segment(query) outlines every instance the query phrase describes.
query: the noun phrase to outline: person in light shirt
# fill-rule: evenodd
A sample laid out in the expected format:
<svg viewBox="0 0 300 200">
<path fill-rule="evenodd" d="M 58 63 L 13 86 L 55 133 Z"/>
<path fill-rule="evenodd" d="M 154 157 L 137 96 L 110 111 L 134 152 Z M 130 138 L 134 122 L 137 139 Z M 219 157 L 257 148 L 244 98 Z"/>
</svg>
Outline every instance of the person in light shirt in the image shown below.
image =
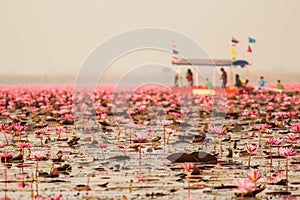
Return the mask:
<svg viewBox="0 0 300 200">
<path fill-rule="evenodd" d="M 205 84 L 207 89 L 213 89 L 213 84 L 208 80 L 210 79 L 206 78 L 206 84 Z"/>
<path fill-rule="evenodd" d="M 266 82 L 267 81 L 265 81 L 263 76 L 261 76 L 259 82 L 258 80 L 259 88 L 259 89 L 263 88 Z"/>
</svg>

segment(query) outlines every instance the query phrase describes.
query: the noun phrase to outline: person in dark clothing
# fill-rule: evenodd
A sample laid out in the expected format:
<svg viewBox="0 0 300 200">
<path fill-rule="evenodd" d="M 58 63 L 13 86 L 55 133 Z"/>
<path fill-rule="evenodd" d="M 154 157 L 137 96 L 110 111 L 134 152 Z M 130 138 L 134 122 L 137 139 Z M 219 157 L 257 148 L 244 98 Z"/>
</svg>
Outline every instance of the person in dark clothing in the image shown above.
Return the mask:
<svg viewBox="0 0 300 200">
<path fill-rule="evenodd" d="M 178 87 L 180 86 L 181 80 L 180 81 L 181 78 L 179 73 L 177 72 L 175 76 L 175 80 L 174 83 L 175 81 L 175 86 Z"/>
<path fill-rule="evenodd" d="M 242 87 L 242 84 L 238 74 L 236 74 L 235 77 L 235 87 L 240 88 Z"/>
<path fill-rule="evenodd" d="M 188 82 L 190 87 L 194 86 L 193 85 L 193 74 L 191 70 L 192 69 L 188 69 L 186 73 L 186 78 Z"/>
<path fill-rule="evenodd" d="M 221 68 L 221 73 L 222 87 L 223 88 L 225 89 L 226 88 L 227 80 L 227 74 L 225 70 L 223 69 L 225 68 Z"/>
</svg>

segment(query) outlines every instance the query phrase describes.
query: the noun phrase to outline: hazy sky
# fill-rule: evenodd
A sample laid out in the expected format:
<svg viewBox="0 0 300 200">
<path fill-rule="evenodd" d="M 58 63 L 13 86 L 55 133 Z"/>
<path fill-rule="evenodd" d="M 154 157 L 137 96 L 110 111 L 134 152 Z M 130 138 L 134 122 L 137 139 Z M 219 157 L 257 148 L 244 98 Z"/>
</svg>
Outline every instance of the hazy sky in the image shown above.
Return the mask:
<svg viewBox="0 0 300 200">
<path fill-rule="evenodd" d="M 216 58 L 230 58 L 229 43 L 229 38 L 231 34 L 241 40 L 236 50 L 239 58 L 248 58 L 253 64 L 252 68 L 255 70 L 300 71 L 298 64 L 298 59 L 300 51 L 300 28 L 298 20 L 300 19 L 300 0 L 294 0 L 206 0 L 193 0 L 189 1 L 183 0 L 178 1 L 172 0 L 153 0 L 149 1 L 135 0 L 111 0 L 107 1 L 81 0 L 28 0 L 24 1 L 6 0 L 0 0 L 0 22 L 1 26 L 0 43 L 0 73 L 54 73 L 76 73 L 84 60 L 95 47 L 111 37 L 124 31 L 140 27 L 160 27 L 178 31 L 192 38 L 204 47 L 210 56 Z M 247 56 L 245 52 L 247 45 L 247 39 L 249 35 L 257 38 L 257 43 L 253 47 L 253 54 Z M 161 58 L 163 64 L 169 64 L 171 59 L 164 54 Z M 119 64 L 126 65 L 126 61 Z M 143 62 L 140 56 L 139 61 Z"/>
</svg>

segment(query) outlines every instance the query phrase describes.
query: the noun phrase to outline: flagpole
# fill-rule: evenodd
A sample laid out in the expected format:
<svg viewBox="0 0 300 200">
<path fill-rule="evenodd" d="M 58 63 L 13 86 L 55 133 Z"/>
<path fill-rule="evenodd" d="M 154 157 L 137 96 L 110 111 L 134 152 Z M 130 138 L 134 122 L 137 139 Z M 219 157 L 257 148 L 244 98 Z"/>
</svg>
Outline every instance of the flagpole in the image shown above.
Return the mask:
<svg viewBox="0 0 300 200">
<path fill-rule="evenodd" d="M 216 65 L 213 69 L 213 75 L 212 80 L 214 89 L 216 86 L 216 72 L 217 68 Z"/>
<path fill-rule="evenodd" d="M 198 87 L 199 83 L 198 78 L 199 80 L 199 76 L 197 68 L 196 70 L 196 87 Z"/>
<path fill-rule="evenodd" d="M 249 54 L 253 52 L 251 48 L 251 44 L 250 46 L 251 43 L 254 44 L 256 43 L 256 39 L 249 36 L 248 39 L 248 46 L 247 53 Z M 250 77 L 249 72 L 249 67 L 247 64 L 246 68 L 247 78 L 249 81 L 249 75 Z M 250 63 L 249 59 L 250 55 L 248 55 L 247 58 L 249 63 Z"/>
<path fill-rule="evenodd" d="M 244 66 L 246 67 L 246 79 L 249 80 L 249 70 L 248 65 Z M 249 53 L 247 49 L 247 60 L 250 64 L 249 56 Z M 248 45 L 249 47 L 249 43 L 248 41 Z"/>
<path fill-rule="evenodd" d="M 232 63 L 232 57 L 233 57 L 232 52 L 233 54 L 232 49 L 233 47 L 232 42 L 232 35 L 230 38 L 230 43 L 229 41 L 230 47 L 230 58 Z M 231 75 L 232 77 L 231 70 L 232 64 L 230 66 L 230 79 L 231 85 L 232 87 Z"/>
<path fill-rule="evenodd" d="M 230 56 L 231 60 L 232 61 L 233 61 L 233 57 L 236 53 L 233 47 L 233 38 L 231 35 L 230 40 L 230 44 L 229 42 L 230 46 L 230 52 L 231 58 Z M 230 73 L 229 71 L 230 75 L 230 79 L 229 77 L 231 86 L 230 88 L 232 88 L 234 84 L 233 81 L 232 67 L 232 63 L 230 66 Z"/>
<path fill-rule="evenodd" d="M 248 41 L 247 54 L 247 60 L 250 64 L 250 55 L 252 52 L 251 47 L 249 42 Z M 246 76 L 249 81 L 249 68 L 247 64 L 246 66 Z"/>
<path fill-rule="evenodd" d="M 178 65 L 179 81 L 178 82 L 179 87 L 182 87 L 182 80 L 181 69 L 181 65 Z"/>
</svg>

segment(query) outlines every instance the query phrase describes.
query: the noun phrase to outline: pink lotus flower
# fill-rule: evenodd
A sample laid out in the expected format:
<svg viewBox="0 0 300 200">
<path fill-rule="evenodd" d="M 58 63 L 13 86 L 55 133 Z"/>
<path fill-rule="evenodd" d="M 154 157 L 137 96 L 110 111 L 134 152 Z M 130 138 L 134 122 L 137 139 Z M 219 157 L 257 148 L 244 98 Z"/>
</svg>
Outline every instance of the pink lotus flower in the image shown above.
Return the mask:
<svg viewBox="0 0 300 200">
<path fill-rule="evenodd" d="M 213 133 L 216 134 L 220 134 L 220 133 L 223 129 L 221 127 L 217 126 L 212 126 L 208 129 Z"/>
<path fill-rule="evenodd" d="M 293 133 L 289 133 L 288 136 L 288 138 L 290 141 L 293 148 L 293 145 L 294 141 L 298 139 L 298 135 L 297 135 Z"/>
<path fill-rule="evenodd" d="M 58 138 L 56 139 L 60 139 L 61 137 L 61 133 L 62 133 L 66 132 L 66 128 L 62 126 L 59 126 L 55 127 L 56 134 L 57 132 L 58 134 Z"/>
<path fill-rule="evenodd" d="M 261 173 L 257 170 L 249 170 L 246 175 L 251 182 L 256 183 L 257 180 L 261 178 Z"/>
<path fill-rule="evenodd" d="M 245 146 L 248 152 L 249 152 L 248 163 L 248 167 L 250 167 L 251 157 L 251 153 L 254 152 L 257 148 L 257 146 L 255 145 L 250 144 L 246 144 Z"/>
<path fill-rule="evenodd" d="M 265 111 L 260 111 L 260 114 L 263 115 L 267 115 L 267 112 Z"/>
<path fill-rule="evenodd" d="M 147 138 L 148 137 L 144 134 L 137 134 L 136 136 L 136 140 L 140 142 L 142 142 L 146 140 Z"/>
<path fill-rule="evenodd" d="M 280 145 L 282 145 L 284 143 L 285 139 L 281 138 L 275 138 L 274 140 L 274 144 L 277 144 L 278 152 L 278 157 L 280 153 L 279 150 Z"/>
<path fill-rule="evenodd" d="M 233 184 L 239 189 L 242 194 L 242 200 L 243 198 L 245 193 L 246 193 L 253 190 L 255 188 L 255 184 L 247 180 L 241 179 L 239 180 L 233 180 Z"/>
<path fill-rule="evenodd" d="M 268 177 L 264 180 L 268 183 L 273 183 L 279 180 L 275 177 Z"/>
<path fill-rule="evenodd" d="M 17 142 L 16 145 L 17 146 L 20 148 L 30 148 L 30 146 L 31 144 L 27 142 Z"/>
<path fill-rule="evenodd" d="M 226 135 L 227 134 L 227 130 L 225 129 L 221 129 L 219 133 L 221 135 Z"/>
<path fill-rule="evenodd" d="M 40 160 L 46 156 L 46 153 L 42 151 L 34 151 L 36 152 L 32 152 L 31 155 L 34 159 L 39 160 Z"/>
<path fill-rule="evenodd" d="M 187 172 L 188 172 L 192 169 L 194 168 L 194 164 L 192 163 L 186 163 L 179 165 Z M 187 177 L 188 183 L 188 189 L 190 189 L 190 177 L 188 173 Z"/>
<path fill-rule="evenodd" d="M 128 124 L 127 122 L 127 127 L 131 129 L 135 127 L 136 126 L 131 120 Z"/>
<path fill-rule="evenodd" d="M 245 146 L 248 152 L 252 153 L 253 152 L 257 149 L 257 146 L 255 145 L 250 144 L 246 144 Z"/>
<path fill-rule="evenodd" d="M 297 135 L 294 133 L 289 133 L 288 135 L 288 139 L 294 141 L 297 139 L 298 139 L 298 135 Z"/>
<path fill-rule="evenodd" d="M 222 128 L 223 129 L 219 130 L 219 139 L 220 147 L 220 151 L 221 157 L 223 152 L 222 145 L 222 136 L 227 134 L 227 133 L 226 129 Z"/>
<path fill-rule="evenodd" d="M 8 152 L 4 151 L 6 152 L 1 152 L 0 155 L 0 157 L 8 159 L 6 158 L 10 158 L 13 157 L 13 153 Z"/>
<path fill-rule="evenodd" d="M 286 157 L 286 178 L 288 184 L 288 157 L 296 154 L 296 152 L 293 148 L 289 148 L 285 147 L 287 148 L 280 148 L 279 150 L 280 154 L 281 154 Z"/>
<path fill-rule="evenodd" d="M 252 113 L 247 110 L 244 111 L 240 114 L 243 116 L 250 116 L 251 114 Z"/>
<path fill-rule="evenodd" d="M 48 127 L 40 129 L 39 129 L 35 131 L 35 134 L 39 135 L 40 139 L 40 146 L 43 146 L 43 134 L 45 134 L 48 129 Z"/>
<path fill-rule="evenodd" d="M 170 128 L 166 128 L 166 132 L 169 134 L 173 134 L 174 132 L 174 130 Z"/>
<path fill-rule="evenodd" d="M 277 116 L 281 117 L 282 118 L 288 115 L 288 113 L 284 112 L 277 112 Z"/>
<path fill-rule="evenodd" d="M 0 131 L 11 130 L 12 130 L 12 126 L 10 126 L 7 124 L 0 124 Z"/>
<path fill-rule="evenodd" d="M 274 144 L 274 142 L 273 138 L 267 138 L 266 137 L 265 142 L 271 145 L 272 144 Z"/>
<path fill-rule="evenodd" d="M 138 110 L 141 112 L 143 112 L 148 108 L 144 105 L 140 105 L 142 106 L 138 107 Z"/>
<path fill-rule="evenodd" d="M 132 109 L 129 109 L 127 112 L 128 115 L 130 116 L 134 114 L 136 112 Z"/>
<path fill-rule="evenodd" d="M 62 133 L 60 132 L 65 132 L 66 130 L 67 129 L 62 126 L 58 126 L 56 127 L 55 128 L 56 131 Z"/>
<path fill-rule="evenodd" d="M 15 115 L 10 115 L 10 119 L 13 120 L 18 120 L 18 117 Z"/>
<path fill-rule="evenodd" d="M 139 141 L 139 157 L 141 160 L 142 149 L 142 147 L 141 143 L 147 139 L 147 136 L 144 134 L 140 134 L 136 135 L 136 140 Z"/>
<path fill-rule="evenodd" d="M 290 111 L 289 114 L 289 116 L 293 117 L 298 115 L 299 114 L 295 111 Z"/>
<path fill-rule="evenodd" d="M 95 127 L 92 125 L 87 125 L 89 126 L 85 126 L 84 129 L 84 130 L 89 131 L 90 131 Z"/>
<path fill-rule="evenodd" d="M 17 123 L 12 125 L 15 131 L 17 131 L 19 134 L 19 139 L 21 142 L 21 132 L 25 131 L 25 130 L 28 128 L 19 124 L 21 123 Z"/>
<path fill-rule="evenodd" d="M 297 133 L 299 133 L 300 131 L 300 123 L 295 123 L 293 124 L 292 125 L 292 130 Z"/>
<path fill-rule="evenodd" d="M 48 121 L 53 119 L 53 117 L 51 116 L 47 116 L 44 118 Z"/>
<path fill-rule="evenodd" d="M 27 129 L 27 127 L 23 126 L 18 123 L 13 126 L 14 130 L 18 131 L 16 132 L 21 132 Z"/>
<path fill-rule="evenodd" d="M 278 146 L 284 143 L 285 139 L 281 138 L 277 138 L 273 139 L 274 144 L 278 145 Z"/>
<path fill-rule="evenodd" d="M 168 120 L 161 120 L 160 122 L 162 126 L 168 126 L 172 123 Z"/>
<path fill-rule="evenodd" d="M 293 133 L 289 133 L 288 135 L 288 139 L 292 141 L 296 141 L 294 140 L 298 139 L 298 135 L 297 135 Z"/>
<path fill-rule="evenodd" d="M 194 164 L 192 163 L 186 163 L 179 165 L 187 172 L 188 172 L 192 169 L 194 168 Z"/>
<path fill-rule="evenodd" d="M 296 152 L 293 148 L 289 148 L 288 147 L 284 148 L 280 148 L 279 152 L 281 152 L 279 153 L 286 157 L 291 156 L 296 154 Z"/>
<path fill-rule="evenodd" d="M 259 104 L 253 104 L 252 103 L 251 108 L 257 109 L 259 106 Z"/>
<path fill-rule="evenodd" d="M 0 141 L 0 148 L 2 148 L 6 146 L 6 144 L 4 142 Z"/>
</svg>

